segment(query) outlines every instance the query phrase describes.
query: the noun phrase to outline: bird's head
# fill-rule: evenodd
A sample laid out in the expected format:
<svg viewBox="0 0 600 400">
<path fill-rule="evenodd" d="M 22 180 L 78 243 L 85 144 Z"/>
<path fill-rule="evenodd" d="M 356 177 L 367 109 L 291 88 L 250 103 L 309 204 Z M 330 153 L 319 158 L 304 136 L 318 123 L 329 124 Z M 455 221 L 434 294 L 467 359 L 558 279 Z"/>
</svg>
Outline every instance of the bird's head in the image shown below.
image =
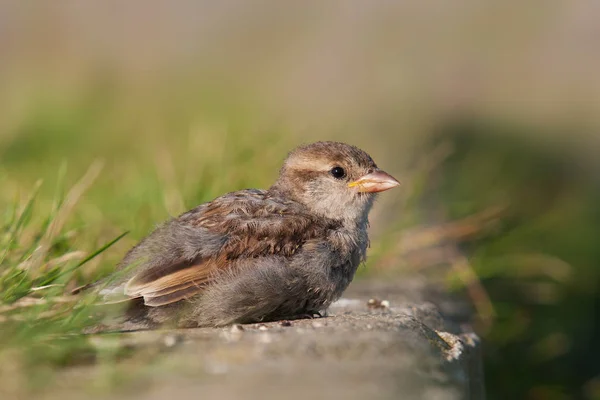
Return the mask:
<svg viewBox="0 0 600 400">
<path fill-rule="evenodd" d="M 336 142 L 318 142 L 299 147 L 292 151 L 286 159 L 281 169 L 279 178 L 271 189 L 279 192 L 305 205 L 313 213 L 329 218 L 342 220 L 348 223 L 359 223 L 366 222 L 367 217 L 374 200 L 376 193 L 387 190 L 399 185 L 398 181 L 386 172 L 380 170 L 369 155 L 356 147 L 347 144 Z"/>
</svg>

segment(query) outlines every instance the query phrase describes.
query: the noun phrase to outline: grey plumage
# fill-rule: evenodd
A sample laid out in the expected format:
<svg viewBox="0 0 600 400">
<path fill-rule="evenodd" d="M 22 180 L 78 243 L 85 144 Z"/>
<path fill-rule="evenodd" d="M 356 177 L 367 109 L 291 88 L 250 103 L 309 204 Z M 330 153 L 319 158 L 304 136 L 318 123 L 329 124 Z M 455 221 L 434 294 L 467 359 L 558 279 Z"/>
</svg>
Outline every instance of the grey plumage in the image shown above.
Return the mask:
<svg viewBox="0 0 600 400">
<path fill-rule="evenodd" d="M 183 326 L 219 326 L 237 322 L 242 323 L 280 319 L 316 313 L 325 309 L 340 296 L 352 280 L 358 266 L 366 258 L 368 215 L 376 192 L 398 185 L 396 180 L 379 170 L 369 155 L 357 148 L 343 143 L 319 142 L 296 149 L 288 156 L 277 181 L 269 190 L 248 189 L 227 194 L 193 209 L 163 224 L 131 250 L 119 265 L 121 269 L 133 264 L 133 268 L 111 287 L 111 292 L 120 291 L 130 298 L 144 301 L 133 301 L 127 317 L 158 323 L 170 321 Z"/>
</svg>

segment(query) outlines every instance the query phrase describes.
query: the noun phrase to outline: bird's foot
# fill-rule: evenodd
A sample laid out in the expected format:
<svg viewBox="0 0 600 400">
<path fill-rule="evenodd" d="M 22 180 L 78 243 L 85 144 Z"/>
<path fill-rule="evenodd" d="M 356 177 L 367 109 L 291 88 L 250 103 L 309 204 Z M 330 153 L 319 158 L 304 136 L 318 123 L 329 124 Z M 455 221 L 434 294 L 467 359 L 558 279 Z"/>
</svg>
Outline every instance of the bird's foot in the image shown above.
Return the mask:
<svg viewBox="0 0 600 400">
<path fill-rule="evenodd" d="M 286 318 L 287 320 L 291 320 L 308 319 L 321 318 L 323 317 L 321 313 L 317 311 L 312 311 L 314 312 L 309 312 L 301 314 Z"/>
</svg>

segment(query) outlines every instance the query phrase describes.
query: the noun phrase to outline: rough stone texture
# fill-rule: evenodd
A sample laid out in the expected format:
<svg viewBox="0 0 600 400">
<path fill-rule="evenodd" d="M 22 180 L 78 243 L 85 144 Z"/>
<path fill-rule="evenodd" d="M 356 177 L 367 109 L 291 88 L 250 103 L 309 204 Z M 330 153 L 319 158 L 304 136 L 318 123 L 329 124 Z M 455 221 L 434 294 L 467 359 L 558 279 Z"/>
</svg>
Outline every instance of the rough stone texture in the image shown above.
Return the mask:
<svg viewBox="0 0 600 400">
<path fill-rule="evenodd" d="M 470 311 L 461 301 L 450 299 L 413 279 L 394 283 L 358 282 L 331 308 L 327 317 L 314 319 L 239 326 L 215 329 L 197 329 L 166 331 L 151 331 L 128 333 L 123 340 L 130 341 L 132 346 L 163 348 L 163 366 L 144 387 L 112 398 L 157 399 L 182 398 L 256 399 L 338 399 L 483 399 L 484 391 L 479 338 L 463 323 Z M 79 398 L 73 391 L 66 390 L 60 398 Z"/>
</svg>

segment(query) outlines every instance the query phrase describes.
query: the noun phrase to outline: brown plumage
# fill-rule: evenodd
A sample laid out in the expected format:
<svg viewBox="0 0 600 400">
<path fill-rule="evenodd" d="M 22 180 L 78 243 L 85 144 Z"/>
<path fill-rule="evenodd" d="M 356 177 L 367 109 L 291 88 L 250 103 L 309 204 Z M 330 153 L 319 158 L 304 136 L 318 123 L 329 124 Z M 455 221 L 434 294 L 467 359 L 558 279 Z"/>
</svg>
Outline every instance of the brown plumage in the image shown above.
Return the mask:
<svg viewBox="0 0 600 400">
<path fill-rule="evenodd" d="M 132 270 L 103 293 L 120 293 L 132 299 L 143 299 L 142 309 L 136 311 L 135 318 L 143 317 L 151 322 L 175 321 L 181 325 L 222 325 L 235 322 L 249 322 L 291 317 L 319 312 L 340 296 L 351 280 L 358 265 L 364 260 L 368 243 L 367 218 L 375 193 L 395 186 L 399 183 L 389 175 L 379 170 L 369 155 L 354 146 L 333 142 L 319 142 L 298 148 L 289 155 L 280 172 L 279 180 L 268 190 L 249 189 L 230 193 L 197 207 L 162 225 L 130 251 L 121 263 L 120 268 L 131 266 Z"/>
</svg>

